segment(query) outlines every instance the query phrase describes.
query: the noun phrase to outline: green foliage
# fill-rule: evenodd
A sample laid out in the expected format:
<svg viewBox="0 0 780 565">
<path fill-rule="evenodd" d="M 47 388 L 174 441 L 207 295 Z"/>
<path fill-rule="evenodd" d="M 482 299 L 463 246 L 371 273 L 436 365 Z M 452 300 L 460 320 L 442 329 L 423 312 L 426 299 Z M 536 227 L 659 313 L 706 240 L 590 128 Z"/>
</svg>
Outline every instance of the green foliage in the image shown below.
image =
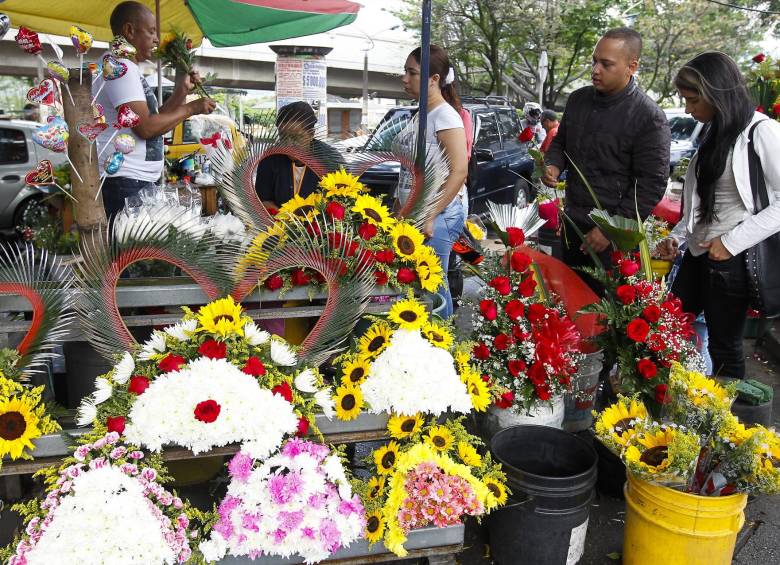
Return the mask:
<svg viewBox="0 0 780 565">
<path fill-rule="evenodd" d="M 57 212 L 47 205 L 46 198 L 30 205 L 24 212 L 20 224 L 16 226 L 16 230 L 21 234 L 23 239 L 32 242 L 35 247 L 57 254 L 73 254 L 78 251 L 79 235 L 77 231 L 64 232 L 62 222 Z"/>
</svg>

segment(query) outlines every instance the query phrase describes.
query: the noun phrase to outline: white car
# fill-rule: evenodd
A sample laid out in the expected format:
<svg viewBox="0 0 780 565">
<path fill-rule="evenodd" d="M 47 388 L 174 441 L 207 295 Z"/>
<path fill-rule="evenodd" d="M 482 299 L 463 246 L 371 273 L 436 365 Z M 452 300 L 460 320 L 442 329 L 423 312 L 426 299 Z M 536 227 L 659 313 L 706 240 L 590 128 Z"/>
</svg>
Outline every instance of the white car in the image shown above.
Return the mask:
<svg viewBox="0 0 780 565">
<path fill-rule="evenodd" d="M 693 156 L 703 138 L 705 130 L 705 124 L 697 121 L 681 108 L 664 109 L 671 131 L 670 162 L 670 173 L 673 171 L 679 161 L 683 158 Z"/>
</svg>

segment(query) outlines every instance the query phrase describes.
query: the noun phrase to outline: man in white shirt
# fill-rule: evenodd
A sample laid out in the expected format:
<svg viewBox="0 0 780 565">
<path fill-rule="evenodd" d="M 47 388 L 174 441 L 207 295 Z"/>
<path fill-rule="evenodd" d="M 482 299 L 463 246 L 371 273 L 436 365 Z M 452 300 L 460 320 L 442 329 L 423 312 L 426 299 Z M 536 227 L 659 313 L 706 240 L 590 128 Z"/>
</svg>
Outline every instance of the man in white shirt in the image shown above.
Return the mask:
<svg viewBox="0 0 780 565">
<path fill-rule="evenodd" d="M 155 15 L 140 2 L 129 1 L 118 4 L 110 16 L 111 31 L 116 35 L 122 35 L 136 50 L 136 55 L 130 59 L 118 59 L 128 69 L 122 77 L 106 82 L 96 101 L 104 106 L 106 121 L 112 125 L 116 120 L 119 106 L 126 104 L 141 118 L 138 125 L 130 130 L 122 131 L 133 136 L 136 142 L 134 151 L 125 155 L 124 163 L 115 174 L 106 179 L 103 188 L 104 208 L 109 219 L 123 209 L 126 198 L 136 195 L 143 189 L 155 185 L 162 175 L 164 166 L 163 135 L 191 116 L 198 114 L 210 114 L 217 104 L 211 99 L 203 98 L 187 103 L 185 98 L 200 78 L 196 72 L 177 77 L 173 93 L 159 109 L 154 93 L 141 74 L 138 64 L 151 58 L 158 41 Z M 98 151 L 102 150 L 113 132 L 110 127 L 97 140 Z M 101 165 L 113 155 L 113 148 L 109 146 L 103 154 Z M 93 91 L 97 92 L 104 83 L 100 74 L 93 84 Z"/>
</svg>

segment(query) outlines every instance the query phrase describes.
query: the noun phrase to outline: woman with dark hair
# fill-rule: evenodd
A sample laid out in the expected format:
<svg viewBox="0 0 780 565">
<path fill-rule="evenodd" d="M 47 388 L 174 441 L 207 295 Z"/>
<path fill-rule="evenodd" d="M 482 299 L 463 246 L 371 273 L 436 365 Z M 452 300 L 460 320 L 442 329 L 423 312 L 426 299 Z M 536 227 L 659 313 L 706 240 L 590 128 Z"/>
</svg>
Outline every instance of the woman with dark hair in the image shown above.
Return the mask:
<svg viewBox="0 0 780 565">
<path fill-rule="evenodd" d="M 448 269 L 450 254 L 454 243 L 459 237 L 464 225 L 467 205 L 465 182 L 467 175 L 467 146 L 463 120 L 459 113 L 462 109 L 460 100 L 454 86 L 454 72 L 446 52 L 441 47 L 430 45 L 426 141 L 429 146 L 438 144 L 449 160 L 449 174 L 440 190 L 444 193 L 436 207 L 429 215 L 423 230 L 441 262 L 445 273 Z M 415 99 L 419 99 L 420 89 L 420 71 L 421 49 L 417 48 L 411 52 L 406 61 L 402 81 L 404 90 Z M 452 296 L 445 276 L 442 293 L 446 303 L 444 315 L 448 318 L 453 312 Z M 399 198 L 403 203 L 408 195 L 400 182 Z"/>
<path fill-rule="evenodd" d="M 675 85 L 686 104 L 686 112 L 699 121 L 708 124 L 708 132 L 689 166 L 685 180 L 683 201 L 684 215 L 668 239 L 662 242 L 663 259 L 672 259 L 677 255 L 679 244 L 688 243 L 671 291 L 682 300 L 684 310 L 697 315 L 704 311 L 709 335 L 709 349 L 713 362 L 713 374 L 744 379 L 745 368 L 742 344 L 742 337 L 749 301 L 748 277 L 744 257 L 744 252 L 780 230 L 780 161 L 776 157 L 780 144 L 780 124 L 756 111 L 739 68 L 731 58 L 721 52 L 704 52 L 685 64 L 676 74 Z M 760 160 L 770 205 L 756 214 L 748 162 L 750 138 Z"/>
</svg>

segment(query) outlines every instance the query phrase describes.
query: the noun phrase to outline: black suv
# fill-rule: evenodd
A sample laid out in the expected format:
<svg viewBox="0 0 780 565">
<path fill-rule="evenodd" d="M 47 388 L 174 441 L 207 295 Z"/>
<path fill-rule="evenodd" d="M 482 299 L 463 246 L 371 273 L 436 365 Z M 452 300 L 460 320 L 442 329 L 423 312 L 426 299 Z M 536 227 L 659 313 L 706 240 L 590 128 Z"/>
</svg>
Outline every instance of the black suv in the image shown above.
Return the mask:
<svg viewBox="0 0 780 565">
<path fill-rule="evenodd" d="M 515 203 L 520 192 L 527 193 L 534 164 L 525 144 L 517 140 L 521 127 L 516 110 L 502 97 L 479 98 L 465 97 L 461 100 L 464 108 L 470 112 L 474 128 L 474 139 L 467 183 L 469 198 L 469 213 L 482 214 L 486 212 L 486 201 L 491 200 L 498 203 Z M 365 144 L 358 152 L 390 150 L 391 142 L 417 111 L 417 107 L 408 106 L 390 109 Z M 394 194 L 399 178 L 400 164 L 387 162 L 373 167 L 361 175 L 361 181 L 372 189 L 375 195 L 389 196 Z"/>
</svg>

